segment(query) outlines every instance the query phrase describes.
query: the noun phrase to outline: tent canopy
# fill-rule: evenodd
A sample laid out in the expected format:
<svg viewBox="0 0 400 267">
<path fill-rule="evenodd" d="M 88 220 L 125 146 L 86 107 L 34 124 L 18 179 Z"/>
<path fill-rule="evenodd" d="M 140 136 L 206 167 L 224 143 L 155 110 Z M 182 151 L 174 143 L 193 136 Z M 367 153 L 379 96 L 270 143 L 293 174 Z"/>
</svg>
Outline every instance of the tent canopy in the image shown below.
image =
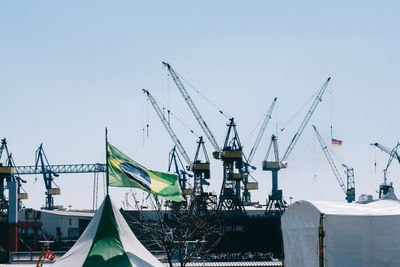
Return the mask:
<svg viewBox="0 0 400 267">
<path fill-rule="evenodd" d="M 381 200 L 365 204 L 349 203 L 340 203 L 317 201 L 313 202 L 303 201 L 297 201 L 290 206 L 281 218 L 285 257 L 286 266 L 319 266 L 323 262 L 325 267 L 338 266 L 400 266 L 400 255 L 397 250 L 400 245 L 400 202 L 391 200 Z"/>
<path fill-rule="evenodd" d="M 82 235 L 72 248 L 62 257 L 53 264 L 56 266 L 163 266 L 139 241 L 133 233 L 119 211 L 118 207 L 113 203 L 108 194 L 93 218 Z"/>
</svg>

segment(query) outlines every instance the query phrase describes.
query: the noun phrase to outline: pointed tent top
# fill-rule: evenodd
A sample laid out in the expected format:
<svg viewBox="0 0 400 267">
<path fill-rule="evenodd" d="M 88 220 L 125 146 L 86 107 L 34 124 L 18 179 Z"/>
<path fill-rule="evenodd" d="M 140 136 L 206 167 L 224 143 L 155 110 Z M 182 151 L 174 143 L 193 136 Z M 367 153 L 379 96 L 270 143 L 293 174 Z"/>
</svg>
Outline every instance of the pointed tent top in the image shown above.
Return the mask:
<svg viewBox="0 0 400 267">
<path fill-rule="evenodd" d="M 163 266 L 139 241 L 133 233 L 119 211 L 119 209 L 111 200 L 110 196 L 107 194 L 101 206 L 91 221 L 82 235 L 72 248 L 62 257 L 54 263 L 57 266 Z"/>
</svg>

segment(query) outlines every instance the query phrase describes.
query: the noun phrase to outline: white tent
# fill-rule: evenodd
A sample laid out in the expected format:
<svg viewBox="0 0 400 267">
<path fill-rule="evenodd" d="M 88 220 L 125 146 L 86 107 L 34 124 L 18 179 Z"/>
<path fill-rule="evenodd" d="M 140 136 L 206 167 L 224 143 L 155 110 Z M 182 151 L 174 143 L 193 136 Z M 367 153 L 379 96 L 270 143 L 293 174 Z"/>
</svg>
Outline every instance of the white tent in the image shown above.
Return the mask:
<svg viewBox="0 0 400 267">
<path fill-rule="evenodd" d="M 108 195 L 107 196 L 86 229 L 74 246 L 62 257 L 52 265 L 69 267 L 72 266 L 158 266 L 163 266 L 139 241 L 133 233 L 122 216 L 117 206 L 113 203 Z"/>
<path fill-rule="evenodd" d="M 338 266 L 342 267 L 369 266 L 400 266 L 400 202 L 391 200 L 381 200 L 365 204 L 345 203 L 296 201 L 288 208 L 281 218 L 285 260 L 286 266 L 306 267 L 321 266 L 329 267 Z"/>
</svg>

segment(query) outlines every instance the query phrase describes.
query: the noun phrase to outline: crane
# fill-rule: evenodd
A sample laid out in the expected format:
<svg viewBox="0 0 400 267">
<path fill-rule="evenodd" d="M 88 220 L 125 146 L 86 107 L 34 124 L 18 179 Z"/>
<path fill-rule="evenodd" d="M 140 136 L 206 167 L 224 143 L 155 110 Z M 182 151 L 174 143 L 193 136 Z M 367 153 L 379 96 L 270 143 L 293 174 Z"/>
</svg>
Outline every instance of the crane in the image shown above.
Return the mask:
<svg viewBox="0 0 400 267">
<path fill-rule="evenodd" d="M 220 159 L 223 161 L 224 171 L 224 176 L 218 205 L 218 209 L 238 213 L 245 213 L 242 200 L 240 193 L 240 184 L 243 180 L 244 175 L 242 146 L 237 143 L 239 141 L 236 129 L 236 125 L 233 118 L 231 118 L 228 124 L 228 132 L 226 136 L 224 147 L 221 149 L 218 144 L 213 135 L 190 96 L 174 69 L 166 61 L 161 63 L 166 66 L 175 83 L 196 119 L 208 139 L 214 148 L 213 157 L 216 159 Z M 234 133 L 232 140 L 229 140 L 232 128 Z M 235 148 L 232 148 L 231 144 L 235 144 Z"/>
<path fill-rule="evenodd" d="M 143 91 L 147 96 L 151 103 L 154 109 L 159 117 L 174 143 L 176 147 L 184 159 L 187 165 L 187 169 L 193 171 L 194 175 L 194 185 L 199 184 L 201 187 L 201 181 L 204 179 L 209 179 L 210 173 L 209 162 L 203 163 L 197 160 L 199 150 L 196 152 L 196 156 L 195 161 L 191 161 L 189 157 L 184 148 L 166 119 L 155 99 L 148 90 L 143 89 Z M 204 143 L 202 137 L 199 137 L 199 145 Z M 181 189 L 186 190 L 185 186 Z M 207 154 L 205 156 L 208 162 Z M 202 193 L 202 188 L 201 191 Z"/>
<path fill-rule="evenodd" d="M 20 177 L 20 173 L 18 171 L 15 167 L 15 163 L 13 158 L 12 153 L 9 152 L 6 139 L 5 138 L 1 140 L 0 153 L 0 159 L 1 159 L 3 152 L 4 151 L 5 151 L 6 157 L 4 169 L 4 173 L 1 169 L 0 172 L 0 199 L 4 199 L 4 179 L 6 178 L 7 182 L 10 182 L 10 178 L 11 179 L 15 180 L 17 184 L 18 204 L 18 210 L 21 210 L 23 207 L 22 200 L 28 198 L 28 195 L 22 187 L 22 183 L 26 183 L 26 180 L 25 180 Z M 0 166 L 1 168 L 1 163 Z"/>
<path fill-rule="evenodd" d="M 383 169 L 384 176 L 384 180 L 383 184 L 380 185 L 379 190 L 379 198 L 392 198 L 392 196 L 388 195 L 389 192 L 393 192 L 394 191 L 392 183 L 388 184 L 387 181 L 387 175 L 388 169 L 392 162 L 393 158 L 397 158 L 397 159 L 400 164 L 400 159 L 399 155 L 397 151 L 400 145 L 400 143 L 396 143 L 398 144 L 392 149 L 386 147 L 377 143 L 371 143 L 372 146 L 375 146 L 379 148 L 386 153 L 389 154 L 389 158 L 386 166 L 384 170 Z"/>
<path fill-rule="evenodd" d="M 150 93 L 148 90 L 142 89 L 144 94 L 146 94 L 152 105 L 158 116 L 162 122 L 165 128 L 170 136 L 176 147 L 182 156 L 186 163 L 188 169 L 192 169 L 192 162 L 189 157 L 185 150 L 180 141 L 171 127 L 160 108 L 155 99 Z"/>
<path fill-rule="evenodd" d="M 67 164 L 47 165 L 46 168 L 37 168 L 37 166 L 14 166 L 12 170 L 20 175 L 33 175 L 38 174 L 45 175 L 49 172 L 59 174 L 92 173 L 94 174 L 93 211 L 97 208 L 97 196 L 98 176 L 99 173 L 106 173 L 106 165 L 102 163 L 96 163 L 92 164 Z M 21 195 L 20 198 L 25 196 Z M 56 192 L 57 190 L 53 191 Z"/>
<path fill-rule="evenodd" d="M 354 170 L 353 168 L 349 168 L 346 164 L 342 164 L 342 165 L 346 170 L 345 172 L 347 177 L 347 181 L 346 185 L 345 185 L 341 176 L 329 152 L 328 146 L 326 145 L 318 131 L 316 127 L 316 126 L 313 125 L 314 130 L 322 149 L 329 164 L 339 184 L 339 185 L 346 195 L 346 199 L 348 203 L 350 203 L 355 200 L 355 187 L 354 174 Z"/>
<path fill-rule="evenodd" d="M 276 213 L 281 214 L 286 208 L 286 204 L 282 197 L 282 190 L 278 190 L 278 173 L 280 169 L 287 167 L 287 160 L 289 156 L 293 150 L 302 133 L 309 121 L 312 115 L 318 106 L 319 102 L 322 102 L 322 97 L 326 89 L 331 78 L 329 77 L 323 85 L 319 90 L 311 106 L 306 115 L 292 139 L 285 152 L 281 160 L 279 158 L 278 148 L 277 141 L 277 137 L 273 135 L 271 138 L 271 143 L 265 158 L 262 164 L 264 171 L 272 171 L 272 193 L 269 197 L 266 209 L 266 213 L 272 215 Z M 275 155 L 275 161 L 268 161 L 269 152 L 273 144 Z"/>
<path fill-rule="evenodd" d="M 162 62 L 163 65 L 166 66 L 174 81 L 193 114 L 198 122 L 203 131 L 213 147 L 215 151 L 213 154 L 214 158 L 219 159 L 222 151 L 209 128 L 198 109 L 192 100 L 186 89 L 179 78 L 175 71 L 170 65 L 170 64 L 166 62 Z"/>
<path fill-rule="evenodd" d="M 39 148 L 36 150 L 35 155 L 36 160 L 35 161 L 35 170 L 36 168 L 37 170 L 40 163 L 41 171 L 43 177 L 46 189 L 46 200 L 45 209 L 50 210 L 56 209 L 55 208 L 53 195 L 60 195 L 61 192 L 59 187 L 54 183 L 54 177 L 58 177 L 59 175 L 48 167 L 50 165 L 49 163 L 46 155 L 43 148 L 43 144 L 40 144 Z M 53 183 L 55 186 L 57 187 L 53 187 Z"/>
<path fill-rule="evenodd" d="M 400 156 L 397 151 L 397 149 L 395 150 L 389 148 L 385 146 L 378 143 L 372 143 L 369 145 L 377 147 L 382 151 L 390 155 L 398 160 L 398 161 L 400 165 Z M 395 147 L 395 148 L 399 146 L 400 143 L 398 143 Z"/>
<path fill-rule="evenodd" d="M 251 202 L 251 195 L 249 191 L 250 190 L 257 189 L 259 184 L 255 183 L 255 185 L 254 185 L 248 182 L 249 171 L 250 173 L 249 167 L 254 170 L 257 168 L 251 165 L 251 164 L 255 154 L 259 146 L 262 137 L 264 133 L 270 119 L 277 100 L 277 97 L 275 97 L 268 110 L 264 117 L 264 119 L 261 127 L 254 144 L 251 150 L 249 155 L 244 163 L 245 167 L 245 174 L 243 180 L 244 189 L 243 192 L 243 200 L 246 204 L 247 203 Z"/>
<path fill-rule="evenodd" d="M 266 114 L 261 128 L 255 141 L 254 146 L 253 146 L 247 159 L 247 163 L 250 164 L 251 164 L 252 161 L 260 143 L 262 137 L 264 133 L 270 119 L 277 100 L 277 97 L 275 97 L 269 108 L 267 113 Z"/>
<path fill-rule="evenodd" d="M 242 215 L 245 211 L 240 192 L 241 190 L 240 183 L 243 179 L 245 175 L 243 167 L 243 155 L 242 146 L 238 135 L 234 118 L 231 118 L 227 124 L 228 128 L 221 156 L 223 163 L 223 182 L 220 193 L 218 206 L 218 210 L 222 210 Z"/>
<path fill-rule="evenodd" d="M 168 172 L 171 172 L 172 163 L 173 164 L 175 168 L 175 172 L 177 175 L 179 180 L 179 184 L 182 190 L 185 190 L 186 188 L 186 184 L 187 180 L 186 176 L 193 177 L 188 173 L 187 173 L 185 169 L 177 151 L 176 152 L 176 147 L 175 145 L 171 151 L 170 151 L 169 155 L 169 159 Z"/>
</svg>

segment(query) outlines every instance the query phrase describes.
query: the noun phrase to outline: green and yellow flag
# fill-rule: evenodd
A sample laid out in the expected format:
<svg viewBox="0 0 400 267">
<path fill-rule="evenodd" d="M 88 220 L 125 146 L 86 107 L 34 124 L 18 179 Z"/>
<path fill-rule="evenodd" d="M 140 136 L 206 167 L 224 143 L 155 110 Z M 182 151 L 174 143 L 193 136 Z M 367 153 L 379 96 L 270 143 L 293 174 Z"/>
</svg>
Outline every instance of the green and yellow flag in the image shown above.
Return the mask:
<svg viewBox="0 0 400 267">
<path fill-rule="evenodd" d="M 147 192 L 166 198 L 166 199 L 179 202 L 184 200 L 181 195 L 181 191 L 177 179 L 177 175 L 173 174 L 149 170 L 138 163 L 129 158 L 116 148 L 107 142 L 107 156 L 108 178 L 108 185 L 116 187 L 132 187 L 139 188 Z"/>
</svg>

